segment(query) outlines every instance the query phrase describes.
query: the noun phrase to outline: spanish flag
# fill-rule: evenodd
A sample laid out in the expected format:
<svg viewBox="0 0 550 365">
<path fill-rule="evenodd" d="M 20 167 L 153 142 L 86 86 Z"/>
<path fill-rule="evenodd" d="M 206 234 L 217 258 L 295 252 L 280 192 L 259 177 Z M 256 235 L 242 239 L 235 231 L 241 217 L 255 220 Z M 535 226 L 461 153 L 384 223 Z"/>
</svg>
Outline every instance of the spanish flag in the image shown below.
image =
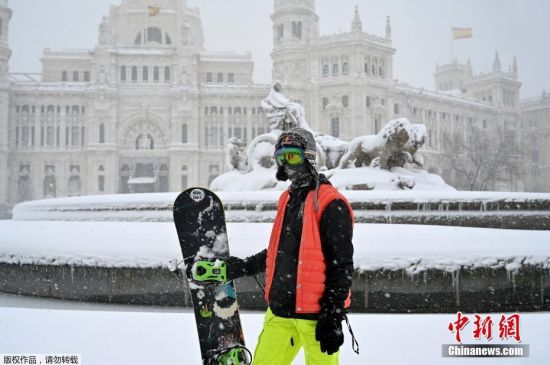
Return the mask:
<svg viewBox="0 0 550 365">
<path fill-rule="evenodd" d="M 149 16 L 156 16 L 160 11 L 160 7 L 152 6 L 148 6 L 148 12 Z"/>
<path fill-rule="evenodd" d="M 453 27 L 452 30 L 453 35 L 453 39 L 460 39 L 471 38 L 473 34 L 472 32 L 472 28 L 463 28 Z"/>
</svg>

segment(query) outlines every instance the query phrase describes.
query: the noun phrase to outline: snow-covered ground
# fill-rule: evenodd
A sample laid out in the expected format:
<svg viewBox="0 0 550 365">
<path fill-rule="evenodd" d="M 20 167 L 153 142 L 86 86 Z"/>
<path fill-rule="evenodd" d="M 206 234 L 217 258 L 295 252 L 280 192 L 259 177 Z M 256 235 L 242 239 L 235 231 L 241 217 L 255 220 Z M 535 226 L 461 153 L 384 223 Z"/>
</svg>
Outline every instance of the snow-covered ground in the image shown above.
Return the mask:
<svg viewBox="0 0 550 365">
<path fill-rule="evenodd" d="M 79 354 L 84 365 L 137 365 L 200 364 L 200 354 L 193 315 L 189 310 L 154 308 L 118 305 L 105 305 L 20 297 L 0 294 L 0 354 Z M 447 329 L 448 323 L 456 320 L 456 314 L 350 314 L 350 320 L 355 334 L 360 344 L 360 355 L 354 354 L 351 349 L 348 332 L 341 352 L 340 363 L 344 365 L 367 364 L 394 365 L 477 364 L 515 365 L 520 364 L 544 365 L 550 363 L 550 348 L 547 343 L 550 336 L 550 312 L 535 313 L 521 313 L 520 330 L 523 344 L 529 345 L 530 357 L 523 358 L 442 358 L 442 344 L 455 344 L 454 335 Z M 262 327 L 263 313 L 244 311 L 241 315 L 247 346 L 253 350 Z M 471 322 L 461 333 L 463 344 L 495 344 L 516 343 L 514 339 L 502 340 L 494 332 L 492 341 L 473 339 Z M 299 353 L 293 364 L 304 365 L 303 354 Z M 492 316 L 498 321 L 501 312 Z"/>
<path fill-rule="evenodd" d="M 522 264 L 534 264 L 546 268 L 550 268 L 550 231 L 534 231 L 415 225 L 356 224 L 354 229 L 355 267 L 362 270 L 374 270 L 383 268 L 392 270 L 406 269 L 412 274 L 431 268 L 441 269 L 451 272 L 461 267 L 491 267 L 504 266 L 509 270 L 517 269 Z M 128 267 L 171 267 L 175 261 L 181 261 L 181 254 L 175 229 L 172 223 L 134 222 L 88 222 L 14 221 L 0 221 L 0 262 L 15 263 Z M 267 246 L 272 223 L 228 223 L 228 234 L 231 253 L 236 256 L 243 257 L 259 252 Z"/>
</svg>

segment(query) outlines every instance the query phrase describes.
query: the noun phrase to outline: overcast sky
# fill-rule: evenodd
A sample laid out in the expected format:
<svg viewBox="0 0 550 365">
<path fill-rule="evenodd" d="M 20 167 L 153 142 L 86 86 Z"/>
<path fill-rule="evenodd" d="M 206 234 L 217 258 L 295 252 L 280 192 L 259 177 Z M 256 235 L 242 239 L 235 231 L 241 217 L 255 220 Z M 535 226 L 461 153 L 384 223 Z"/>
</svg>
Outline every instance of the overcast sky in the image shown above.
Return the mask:
<svg viewBox="0 0 550 365">
<path fill-rule="evenodd" d="M 316 0 L 316 6 L 320 21 L 321 34 L 330 34 L 342 31 L 349 31 L 355 5 L 359 6 L 364 32 L 384 36 L 386 14 L 391 17 L 393 46 L 397 50 L 394 56 L 394 77 L 413 86 L 434 89 L 433 75 L 436 63 L 443 64 L 449 62 L 451 55 L 451 27 L 473 27 L 473 38 L 454 41 L 454 55 L 462 62 L 471 57 L 474 73 L 486 72 L 491 69 L 495 51 L 499 50 L 502 66 L 506 71 L 515 55 L 518 60 L 522 98 L 539 96 L 543 89 L 550 90 L 550 1 L 544 0 Z M 110 4 L 118 4 L 121 0 L 9 0 L 13 13 L 10 30 L 10 45 L 13 52 L 10 63 L 10 72 L 41 72 L 40 58 L 43 49 L 92 48 L 97 44 L 97 29 L 103 15 L 107 15 Z M 270 15 L 273 9 L 273 0 L 188 0 L 188 5 L 200 7 L 207 49 L 213 51 L 251 52 L 255 63 L 254 81 L 262 83 L 271 82 L 271 66 L 272 32 Z"/>
</svg>

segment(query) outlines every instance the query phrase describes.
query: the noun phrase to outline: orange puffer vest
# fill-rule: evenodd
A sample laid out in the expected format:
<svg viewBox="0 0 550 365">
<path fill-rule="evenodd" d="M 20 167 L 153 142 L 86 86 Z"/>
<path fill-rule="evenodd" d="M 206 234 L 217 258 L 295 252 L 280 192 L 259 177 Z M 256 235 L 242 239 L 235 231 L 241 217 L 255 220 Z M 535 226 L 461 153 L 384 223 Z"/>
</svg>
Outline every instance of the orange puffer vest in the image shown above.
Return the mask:
<svg viewBox="0 0 550 365">
<path fill-rule="evenodd" d="M 324 293 L 325 287 L 325 276 L 326 266 L 322 249 L 319 228 L 321 217 L 325 208 L 335 199 L 342 199 L 348 206 L 353 223 L 353 211 L 346 198 L 329 184 L 322 184 L 319 188 L 319 210 L 315 212 L 313 199 L 315 191 L 310 191 L 307 195 L 304 208 L 303 225 L 298 261 L 298 266 L 296 292 L 296 313 L 320 313 L 319 301 Z M 286 207 L 289 200 L 289 193 L 287 189 L 281 196 L 278 203 L 278 211 L 274 223 L 267 252 L 266 271 L 265 299 L 269 303 L 269 295 L 275 270 L 276 258 L 282 230 Z M 351 291 L 344 303 L 346 309 L 351 303 Z"/>
</svg>

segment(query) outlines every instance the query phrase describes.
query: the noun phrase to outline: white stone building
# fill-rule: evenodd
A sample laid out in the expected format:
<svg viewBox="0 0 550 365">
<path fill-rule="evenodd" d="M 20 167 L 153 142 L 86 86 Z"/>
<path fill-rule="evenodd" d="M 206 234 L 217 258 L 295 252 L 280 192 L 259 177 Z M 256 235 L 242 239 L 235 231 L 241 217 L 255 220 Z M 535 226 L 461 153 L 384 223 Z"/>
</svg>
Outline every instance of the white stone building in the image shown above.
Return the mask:
<svg viewBox="0 0 550 365">
<path fill-rule="evenodd" d="M 156 0 L 153 8 L 148 0 L 122 0 L 120 5 L 112 7 L 99 26 L 98 44 L 94 49 L 56 51 L 45 49 L 42 58 L 42 72 L 37 75 L 8 74 L 9 49 L 8 34 L 11 11 L 6 0 L 0 0 L 0 204 L 11 205 L 20 201 L 45 197 L 109 193 L 178 191 L 192 185 L 204 185 L 224 170 L 224 152 L 228 137 L 236 136 L 248 141 L 267 130 L 265 115 L 259 106 L 270 86 L 254 84 L 252 77 L 254 65 L 250 54 L 206 52 L 199 11 L 188 7 L 185 0 Z M 444 135 L 473 124 L 485 129 L 506 126 L 520 149 L 523 126 L 522 112 L 541 126 L 549 126 L 548 98 L 523 104 L 519 100 L 520 85 L 515 59 L 509 72 L 502 72 L 497 53 L 492 73 L 474 76 L 470 66 L 456 63 L 437 67 L 435 75 L 437 91 L 429 91 L 397 83 L 393 76 L 393 54 L 390 21 L 388 17 L 384 37 L 363 32 L 358 9 L 350 9 L 351 29 L 346 33 L 321 36 L 314 0 L 274 0 L 273 23 L 273 78 L 282 81 L 286 92 L 303 102 L 309 123 L 315 130 L 349 140 L 356 136 L 375 133 L 390 119 L 401 115 L 428 127 L 427 168 L 443 175 L 450 183 L 460 185 L 460 177 L 441 162 L 441 154 L 445 152 Z M 516 190 L 549 190 L 548 161 L 538 158 L 547 167 L 539 172 L 547 178 L 537 186 L 513 171 L 490 188 Z M 539 136 L 538 143 L 548 147 L 549 136 Z"/>
</svg>

